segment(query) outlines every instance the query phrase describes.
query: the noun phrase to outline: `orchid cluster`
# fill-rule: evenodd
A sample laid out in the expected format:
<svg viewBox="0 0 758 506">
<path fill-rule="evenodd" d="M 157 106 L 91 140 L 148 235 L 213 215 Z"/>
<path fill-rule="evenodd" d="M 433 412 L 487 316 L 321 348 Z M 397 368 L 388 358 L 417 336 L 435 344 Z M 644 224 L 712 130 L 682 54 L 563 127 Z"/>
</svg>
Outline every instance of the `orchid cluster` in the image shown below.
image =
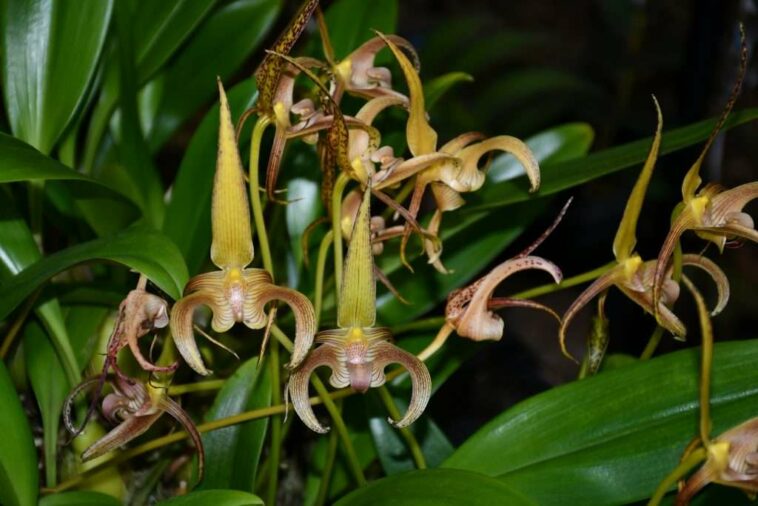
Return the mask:
<svg viewBox="0 0 758 506">
<path fill-rule="evenodd" d="M 564 276 L 556 263 L 532 254 L 560 222 L 568 203 L 550 228 L 523 252 L 499 264 L 473 283 L 448 295 L 442 328 L 426 349 L 415 355 L 395 345 L 390 330 L 377 325 L 376 280 L 402 300 L 374 259 L 387 253 L 385 242 L 399 238 L 399 259 L 411 270 L 408 245 L 415 233 L 426 259 L 438 272 L 446 274 L 441 236 L 443 214 L 465 206 L 463 194 L 479 190 L 486 183 L 487 155 L 497 151 L 509 153 L 523 166 L 532 192 L 540 187 L 540 168 L 526 143 L 507 135 L 487 137 L 477 132 L 465 132 L 440 145 L 426 109 L 418 56 L 410 42 L 398 36 L 378 33 L 341 61 L 336 61 L 317 0 L 307 0 L 255 72 L 259 96 L 256 104 L 235 126 L 223 85 L 218 81 L 220 104 L 218 150 L 211 205 L 212 239 L 209 258 L 217 269 L 191 278 L 169 312 L 168 302 L 146 291 L 145 277 L 121 304 L 101 375 L 78 386 L 66 402 L 66 426 L 78 435 L 70 416 L 76 394 L 97 384 L 94 407 L 106 382 L 114 390 L 102 400 L 102 414 L 118 426 L 84 452 L 83 459 L 99 456 L 141 435 L 166 411 L 184 425 L 198 450 L 201 476 L 203 451 L 199 434 L 190 417 L 167 395 L 168 378 L 179 364 L 153 364 L 140 353 L 138 338 L 166 326 L 180 355 L 192 370 L 203 377 L 211 374 L 195 340 L 196 332 L 221 345 L 195 322 L 195 312 L 203 305 L 211 311 L 210 329 L 222 335 L 239 322 L 251 330 L 265 329 L 261 353 L 270 334 L 291 351 L 284 396 L 307 427 L 321 434 L 329 430 L 314 414 L 308 388 L 318 367 L 330 368 L 329 383 L 335 388 L 349 388 L 360 393 L 382 386 L 394 372 L 384 372 L 393 363 L 407 369 L 413 386 L 406 414 L 388 421 L 397 428 L 405 428 L 420 417 L 432 394 L 432 379 L 424 363 L 454 333 L 473 341 L 501 340 L 506 324 L 495 311 L 505 307 L 533 308 L 546 312 L 559 321 L 558 342 L 567 356 L 566 331 L 579 311 L 598 296 L 598 321 L 606 322 L 603 310 L 606 294 L 613 285 L 657 320 L 661 329 L 683 339 L 687 330 L 673 310 L 682 282 L 698 298 L 699 292 L 682 272 L 682 266 L 705 270 L 717 284 L 718 300 L 707 319 L 723 310 L 729 299 L 729 281 L 716 263 L 699 253 L 683 253 L 677 242 L 686 229 L 722 248 L 735 239 L 756 241 L 758 234 L 743 207 L 758 195 L 758 183 L 752 182 L 729 191 L 710 184 L 700 190 L 699 167 L 710 144 L 710 140 L 683 183 L 683 198 L 658 258 L 644 261 L 636 251 L 636 226 L 660 148 L 663 117 L 656 101 L 659 122 L 650 152 L 629 198 L 613 244 L 614 261 L 561 316 L 552 309 L 532 300 L 494 296 L 500 282 L 521 270 L 541 270 L 560 286 Z M 296 140 L 315 145 L 319 156 L 322 198 L 327 215 L 313 223 L 311 229 L 328 222 L 319 256 L 333 250 L 337 328 L 320 329 L 324 272 L 317 272 L 315 295 L 310 298 L 294 289 L 276 283 L 265 214 L 266 206 L 287 205 L 286 200 L 279 200 L 277 186 L 286 147 Z M 747 460 L 733 465 L 731 455 L 745 445 L 733 443 L 741 428 L 707 444 L 712 457 L 686 490 L 697 490 L 704 479 L 727 481 L 733 476 L 749 475 L 748 484 L 755 488 L 755 444 L 747 445 Z M 391 108 L 406 113 L 405 138 L 409 154 L 396 153 L 374 123 L 378 116 Z M 315 12 L 326 61 L 289 55 Z M 144 383 L 123 373 L 116 364 L 117 353 L 127 345 L 143 370 L 162 379 Z M 607 344 L 607 326 L 599 325 L 584 361 L 595 372 Z M 237 147 L 243 120 L 256 115 L 247 170 Z M 275 323 L 281 301 L 289 307 L 295 323 L 292 343 Z M 399 76 L 376 64 L 377 54 L 386 47 L 400 68 L 405 87 L 395 86 Z M 264 171 L 261 163 L 264 133 L 270 125 L 275 130 Z M 343 110 L 343 98 L 349 94 L 362 104 L 353 112 Z M 263 267 L 254 267 L 253 233 L 257 239 Z M 260 187 L 260 174 L 265 174 L 264 192 Z"/>
</svg>

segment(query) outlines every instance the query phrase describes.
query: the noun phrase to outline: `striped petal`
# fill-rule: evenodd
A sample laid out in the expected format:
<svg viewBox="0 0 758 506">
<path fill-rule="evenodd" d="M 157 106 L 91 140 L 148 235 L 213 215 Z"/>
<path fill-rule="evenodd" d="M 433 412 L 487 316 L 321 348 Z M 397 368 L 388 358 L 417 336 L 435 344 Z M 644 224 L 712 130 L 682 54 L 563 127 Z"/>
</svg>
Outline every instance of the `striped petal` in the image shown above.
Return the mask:
<svg viewBox="0 0 758 506">
<path fill-rule="evenodd" d="M 320 424 L 314 413 L 309 400 L 308 389 L 311 374 L 319 367 L 324 366 L 330 367 L 334 374 L 340 375 L 344 368 L 339 357 L 339 347 L 329 344 L 322 344 L 311 352 L 305 360 L 291 376 L 287 386 L 285 403 L 291 401 L 296 412 L 305 425 L 315 432 L 324 434 L 329 431 L 329 427 L 325 427 Z"/>
</svg>

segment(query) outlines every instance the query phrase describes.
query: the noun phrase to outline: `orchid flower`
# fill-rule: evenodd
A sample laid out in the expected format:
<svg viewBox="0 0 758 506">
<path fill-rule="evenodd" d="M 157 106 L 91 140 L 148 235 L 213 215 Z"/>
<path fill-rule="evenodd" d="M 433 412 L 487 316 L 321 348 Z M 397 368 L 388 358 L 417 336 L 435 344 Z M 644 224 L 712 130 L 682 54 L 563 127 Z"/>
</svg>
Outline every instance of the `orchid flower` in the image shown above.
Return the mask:
<svg viewBox="0 0 758 506">
<path fill-rule="evenodd" d="M 104 398 L 102 404 L 102 412 L 107 420 L 118 425 L 108 433 L 85 450 L 82 455 L 82 461 L 88 461 L 120 447 L 144 433 L 166 412 L 182 424 L 192 440 L 198 453 L 198 474 L 201 481 L 204 471 L 204 452 L 201 438 L 192 420 L 176 402 L 167 396 L 165 386 L 149 384 L 146 385 L 131 378 L 116 374 L 111 382 L 114 391 Z M 70 432 L 75 433 L 71 417 L 73 399 L 85 388 L 99 382 L 99 378 L 92 378 L 84 382 L 69 395 L 64 404 L 64 424 Z"/>
<path fill-rule="evenodd" d="M 431 378 L 424 364 L 412 354 L 393 345 L 390 332 L 385 328 L 375 328 L 376 310 L 375 283 L 369 226 L 370 216 L 370 190 L 366 189 L 358 216 L 353 228 L 344 267 L 344 274 L 338 304 L 338 329 L 323 331 L 316 336 L 317 346 L 291 376 L 287 390 L 297 414 L 310 429 L 320 433 L 329 431 L 316 418 L 308 400 L 308 387 L 310 375 L 319 367 L 327 366 L 331 369 L 330 384 L 336 388 L 350 386 L 356 391 L 364 393 L 371 387 L 378 387 L 385 383 L 384 369 L 391 363 L 401 364 L 409 371 L 413 387 L 410 404 L 406 413 L 400 420 L 389 420 L 392 425 L 401 428 L 413 423 L 422 413 L 431 395 Z"/>
<path fill-rule="evenodd" d="M 676 336 L 685 337 L 686 328 L 676 315 L 669 309 L 679 296 L 679 284 L 671 278 L 673 270 L 664 268 L 665 279 L 660 283 L 663 287 L 663 296 L 654 302 L 653 283 L 654 274 L 661 264 L 656 260 L 644 262 L 634 250 L 636 243 L 636 228 L 647 187 L 653 172 L 661 141 L 662 115 L 656 99 L 653 97 L 658 117 L 657 129 L 650 151 L 637 181 L 630 195 L 613 244 L 613 249 L 616 265 L 592 283 L 571 305 L 563 315 L 559 335 L 561 348 L 565 356 L 573 359 L 566 347 L 566 332 L 575 315 L 595 297 L 615 286 L 652 316 L 658 313 L 660 325 Z M 694 266 L 706 271 L 714 279 L 719 291 L 719 299 L 713 314 L 720 312 L 728 299 L 728 282 L 722 271 L 712 262 L 706 258 L 696 255 L 684 255 L 683 265 Z"/>
<path fill-rule="evenodd" d="M 653 299 L 658 300 L 661 295 L 664 272 L 683 232 L 691 229 L 700 237 L 715 244 L 721 253 L 729 240 L 748 240 L 758 243 L 758 237 L 753 218 L 742 210 L 747 204 L 758 197 L 758 181 L 747 183 L 732 189 L 727 190 L 716 184 L 707 184 L 698 191 L 702 183 L 699 173 L 703 161 L 713 141 L 729 115 L 738 96 L 747 66 L 747 48 L 744 31 L 742 27 L 742 41 L 740 71 L 729 100 L 721 116 L 700 155 L 686 174 L 682 186 L 683 200 L 677 208 L 678 213 L 672 222 L 671 227 L 658 256 L 658 265 L 655 273 Z"/>
<path fill-rule="evenodd" d="M 482 140 L 481 134 L 471 132 L 458 137 L 437 149 L 437 134 L 427 121 L 422 84 L 418 72 L 405 54 L 385 35 L 379 34 L 396 58 L 405 76 L 409 90 L 409 115 L 406 127 L 406 136 L 409 149 L 414 158 L 375 175 L 374 186 L 378 190 L 415 176 L 415 186 L 409 207 L 411 217 L 416 218 L 427 186 L 431 185 L 438 211 L 442 212 L 456 209 L 464 203 L 459 193 L 476 191 L 483 185 L 486 178 L 484 171 L 479 168 L 479 160 L 486 154 L 493 151 L 502 151 L 512 154 L 524 167 L 531 184 L 531 191 L 538 190 L 540 182 L 539 166 L 534 156 L 525 143 L 514 137 L 503 135 Z M 401 249 L 404 251 L 410 230 L 407 226 Z M 435 263 L 436 269 L 446 272 L 440 263 Z M 434 226 L 439 227 L 439 215 Z"/>
<path fill-rule="evenodd" d="M 248 201 L 241 160 L 237 148 L 230 110 L 223 87 L 219 80 L 220 109 L 219 149 L 213 190 L 211 215 L 212 229 L 211 260 L 221 270 L 202 274 L 191 279 L 184 290 L 185 296 L 175 304 L 171 312 L 170 325 L 177 348 L 190 367 L 200 374 L 210 374 L 203 362 L 194 339 L 193 330 L 193 313 L 198 306 L 205 305 L 213 311 L 212 328 L 217 332 L 224 332 L 240 321 L 253 330 L 263 328 L 267 321 L 264 306 L 272 300 L 281 300 L 288 304 L 294 312 L 296 323 L 295 347 L 291 359 L 291 367 L 297 366 L 305 357 L 312 343 L 315 332 L 315 314 L 310 301 L 297 291 L 273 284 L 270 275 L 266 270 L 246 267 L 253 261 L 252 229 Z"/>
<path fill-rule="evenodd" d="M 710 482 L 738 488 L 750 494 L 758 494 L 758 418 L 753 418 L 727 431 L 713 440 L 707 449 L 707 459 L 703 466 L 689 478 L 678 494 L 675 502 L 676 506 L 686 506 L 695 495 Z"/>
</svg>

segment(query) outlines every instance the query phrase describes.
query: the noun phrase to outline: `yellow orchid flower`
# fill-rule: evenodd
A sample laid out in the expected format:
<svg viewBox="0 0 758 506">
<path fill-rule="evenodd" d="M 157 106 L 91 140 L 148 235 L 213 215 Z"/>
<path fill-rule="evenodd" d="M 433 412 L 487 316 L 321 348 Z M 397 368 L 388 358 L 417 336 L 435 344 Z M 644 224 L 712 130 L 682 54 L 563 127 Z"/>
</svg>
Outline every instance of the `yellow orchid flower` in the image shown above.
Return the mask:
<svg viewBox="0 0 758 506">
<path fill-rule="evenodd" d="M 431 395 L 431 378 L 424 364 L 414 355 L 393 345 L 390 332 L 385 328 L 375 328 L 376 306 L 375 282 L 370 235 L 370 190 L 365 190 L 358 217 L 353 228 L 344 267 L 344 272 L 338 305 L 337 329 L 322 331 L 316 337 L 317 346 L 291 377 L 287 388 L 287 392 L 298 415 L 308 427 L 317 432 L 324 433 L 328 431 L 316 418 L 308 399 L 308 389 L 309 379 L 314 370 L 322 366 L 328 366 L 332 371 L 329 381 L 336 388 L 350 386 L 355 390 L 362 393 L 373 387 L 381 386 L 385 381 L 384 369 L 391 363 L 398 363 L 409 371 L 413 387 L 411 399 L 407 412 L 400 420 L 389 420 L 396 427 L 405 427 L 417 419 L 425 408 Z"/>
<path fill-rule="evenodd" d="M 707 184 L 699 191 L 702 181 L 699 174 L 700 168 L 711 145 L 730 113 L 739 94 L 747 65 L 747 47 L 745 39 L 744 29 L 741 25 L 742 41 L 740 71 L 729 99 L 721 117 L 714 128 L 700 155 L 686 174 L 682 186 L 683 200 L 677 208 L 678 213 L 673 221 L 669 232 L 658 255 L 658 266 L 655 273 L 653 299 L 658 300 L 661 295 L 664 273 L 682 234 L 688 230 L 693 230 L 700 237 L 715 244 L 722 251 L 727 242 L 737 239 L 758 242 L 758 235 L 753 218 L 742 210 L 746 205 L 758 197 L 758 180 L 727 190 L 716 184 Z"/>
<path fill-rule="evenodd" d="M 658 118 L 656 133 L 649 153 L 641 172 L 629 198 L 613 244 L 613 249 L 616 265 L 593 282 L 571 305 L 563 315 L 559 335 L 561 348 L 565 356 L 573 359 L 566 347 L 566 332 L 573 319 L 580 310 L 596 296 L 615 286 L 651 315 L 659 315 L 659 324 L 677 337 L 684 337 L 687 329 L 669 308 L 679 296 L 679 284 L 672 279 L 672 269 L 664 269 L 665 279 L 661 282 L 664 296 L 655 301 L 653 294 L 653 284 L 654 274 L 661 265 L 656 260 L 644 262 L 635 251 L 637 223 L 644 199 L 647 187 L 653 172 L 661 141 L 662 116 L 657 100 L 653 96 Z M 707 272 L 716 282 L 719 292 L 719 300 L 713 313 L 718 313 L 726 304 L 729 292 L 728 281 L 722 271 L 712 261 L 698 255 L 683 255 L 683 265 L 697 267 Z"/>
<path fill-rule="evenodd" d="M 266 325 L 265 305 L 273 300 L 282 300 L 292 308 L 296 322 L 295 346 L 290 365 L 294 368 L 304 359 L 312 343 L 316 328 L 314 310 L 309 300 L 297 291 L 272 284 L 270 273 L 262 269 L 247 268 L 253 259 L 252 227 L 242 164 L 237 148 L 230 110 L 223 87 L 219 80 L 220 108 L 219 147 L 211 210 L 212 229 L 211 260 L 221 270 L 202 274 L 191 279 L 185 288 L 185 296 L 174 305 L 171 313 L 170 326 L 177 348 L 190 367 L 200 374 L 210 374 L 203 362 L 194 339 L 193 328 L 193 313 L 199 305 L 207 305 L 213 311 L 212 328 L 218 332 L 226 332 L 236 323 L 243 323 L 251 329 L 260 329 Z"/>
</svg>

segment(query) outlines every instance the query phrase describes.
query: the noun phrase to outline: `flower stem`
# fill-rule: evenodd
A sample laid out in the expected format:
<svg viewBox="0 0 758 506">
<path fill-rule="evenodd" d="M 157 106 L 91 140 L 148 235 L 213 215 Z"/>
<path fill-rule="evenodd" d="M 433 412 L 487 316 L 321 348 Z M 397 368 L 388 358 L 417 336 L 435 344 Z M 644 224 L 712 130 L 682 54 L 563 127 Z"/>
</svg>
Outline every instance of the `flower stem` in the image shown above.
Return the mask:
<svg viewBox="0 0 758 506">
<path fill-rule="evenodd" d="M 424 455 L 418 442 L 414 435 L 408 427 L 404 427 L 399 429 L 402 436 L 408 446 L 415 464 L 418 469 L 426 469 L 427 466 Z M 377 389 L 382 401 L 390 416 L 395 420 L 401 419 L 402 415 L 399 411 L 387 387 L 383 385 Z"/>
<path fill-rule="evenodd" d="M 332 195 L 332 223 L 334 254 L 334 272 L 337 290 L 341 289 L 342 283 L 343 253 L 341 223 L 342 199 L 345 188 L 350 179 L 344 172 L 340 172 L 335 183 Z"/>
<path fill-rule="evenodd" d="M 711 374 L 713 358 L 713 331 L 708 308 L 702 295 L 687 277 L 682 277 L 682 280 L 693 296 L 696 302 L 698 312 L 702 338 L 701 353 L 700 394 L 699 396 L 700 410 L 699 430 L 702 444 L 707 447 L 710 443 L 710 432 L 711 428 L 710 407 Z"/>
<path fill-rule="evenodd" d="M 269 459 L 269 471 L 268 478 L 267 499 L 266 504 L 276 504 L 279 464 L 281 455 L 282 433 L 282 422 L 281 415 L 274 415 L 270 421 L 271 435 Z M 270 344 L 270 357 L 269 364 L 271 377 L 272 393 L 272 404 L 281 404 L 280 381 L 279 369 L 280 365 L 279 360 L 279 343 L 275 341 Z"/>
<path fill-rule="evenodd" d="M 640 360 L 647 360 L 651 358 L 655 352 L 664 334 L 665 330 L 661 325 L 657 325 L 650 338 L 645 348 L 640 356 Z"/>
<path fill-rule="evenodd" d="M 226 380 L 224 379 L 218 379 L 214 380 L 209 380 L 186 384 L 172 385 L 168 387 L 168 395 L 173 396 L 178 396 L 189 393 L 202 392 L 218 390 L 223 386 Z"/>
<path fill-rule="evenodd" d="M 259 164 L 261 143 L 263 134 L 270 123 L 270 119 L 266 116 L 260 116 L 253 128 L 250 151 L 250 162 L 249 179 L 250 195 L 256 231 L 258 236 L 262 259 L 264 268 L 271 274 L 273 280 L 274 273 L 268 238 L 263 213 L 263 209 L 260 196 L 259 179 Z"/>
<path fill-rule="evenodd" d="M 667 476 L 664 479 L 659 485 L 648 503 L 648 506 L 657 506 L 671 487 L 692 469 L 706 458 L 706 450 L 701 447 L 691 453 Z"/>
<path fill-rule="evenodd" d="M 317 260 L 315 286 L 314 305 L 316 320 L 316 328 L 321 318 L 321 312 L 323 305 L 323 294 L 324 278 L 326 259 L 330 247 L 333 240 L 334 234 L 333 230 L 329 230 L 324 236 L 321 242 Z"/>
<path fill-rule="evenodd" d="M 319 485 L 315 506 L 323 506 L 327 499 L 336 457 L 338 438 L 337 431 L 332 431 L 329 436 L 325 462 Z"/>
<path fill-rule="evenodd" d="M 530 299 L 542 295 L 555 292 L 581 284 L 596 279 L 618 264 L 614 261 L 589 271 L 565 279 L 560 283 L 556 283 L 543 285 L 520 292 L 511 297 L 521 299 Z"/>
</svg>

